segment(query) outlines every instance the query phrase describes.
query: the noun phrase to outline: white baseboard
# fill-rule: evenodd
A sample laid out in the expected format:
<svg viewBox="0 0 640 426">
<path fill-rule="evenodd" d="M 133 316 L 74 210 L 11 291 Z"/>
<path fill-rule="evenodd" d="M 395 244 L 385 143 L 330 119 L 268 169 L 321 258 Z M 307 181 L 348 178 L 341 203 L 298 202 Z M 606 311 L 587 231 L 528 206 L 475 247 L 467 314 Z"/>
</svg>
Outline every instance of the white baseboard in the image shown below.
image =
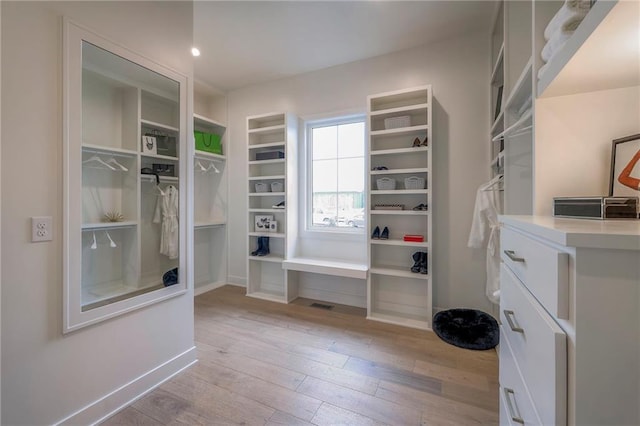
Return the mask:
<svg viewBox="0 0 640 426">
<path fill-rule="evenodd" d="M 231 285 L 246 287 L 247 283 L 247 278 L 245 277 L 233 276 L 229 275 L 227 278 L 227 283 Z"/>
<path fill-rule="evenodd" d="M 226 283 L 224 282 L 215 282 L 213 283 L 205 284 L 194 288 L 194 296 L 198 296 L 199 295 L 226 285 Z"/>
<path fill-rule="evenodd" d="M 195 346 L 147 372 L 135 379 L 81 409 L 55 424 L 57 425 L 96 424 L 106 419 L 131 404 L 183 370 L 197 362 Z"/>
</svg>

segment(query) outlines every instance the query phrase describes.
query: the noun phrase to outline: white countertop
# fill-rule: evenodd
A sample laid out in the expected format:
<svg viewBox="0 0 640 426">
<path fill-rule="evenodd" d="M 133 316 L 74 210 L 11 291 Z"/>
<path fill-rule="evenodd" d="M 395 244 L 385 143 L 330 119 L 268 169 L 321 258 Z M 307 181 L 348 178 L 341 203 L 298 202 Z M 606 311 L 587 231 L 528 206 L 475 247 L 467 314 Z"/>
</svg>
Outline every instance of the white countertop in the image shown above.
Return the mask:
<svg viewBox="0 0 640 426">
<path fill-rule="evenodd" d="M 498 218 L 503 225 L 513 227 L 536 235 L 562 245 L 574 247 L 633 250 L 640 250 L 640 220 L 623 220 L 617 219 L 601 220 L 558 218 L 550 216 L 502 215 Z"/>
</svg>

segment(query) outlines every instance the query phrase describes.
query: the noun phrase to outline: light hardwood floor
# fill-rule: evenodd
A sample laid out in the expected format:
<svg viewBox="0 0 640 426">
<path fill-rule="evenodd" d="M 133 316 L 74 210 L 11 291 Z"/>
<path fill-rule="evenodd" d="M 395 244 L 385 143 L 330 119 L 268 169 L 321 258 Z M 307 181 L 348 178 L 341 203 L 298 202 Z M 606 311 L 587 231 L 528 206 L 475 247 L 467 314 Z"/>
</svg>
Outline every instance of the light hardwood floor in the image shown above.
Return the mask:
<svg viewBox="0 0 640 426">
<path fill-rule="evenodd" d="M 199 362 L 103 423 L 103 425 L 359 425 L 461 425 L 498 423 L 498 362 L 495 350 L 485 351 L 464 350 L 442 342 L 434 333 L 365 320 L 363 309 L 339 306 L 326 310 L 308 306 L 312 301 L 301 299 L 286 305 L 245 297 L 243 288 L 227 286 L 195 297 L 195 337 Z"/>
</svg>

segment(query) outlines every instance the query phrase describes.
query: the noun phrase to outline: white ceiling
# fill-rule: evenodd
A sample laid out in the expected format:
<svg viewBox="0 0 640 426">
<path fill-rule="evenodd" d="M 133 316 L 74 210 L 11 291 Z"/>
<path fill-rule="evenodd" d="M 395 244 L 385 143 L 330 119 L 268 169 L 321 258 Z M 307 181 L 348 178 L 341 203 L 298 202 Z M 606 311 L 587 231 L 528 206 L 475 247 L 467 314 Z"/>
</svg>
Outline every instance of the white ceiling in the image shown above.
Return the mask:
<svg viewBox="0 0 640 426">
<path fill-rule="evenodd" d="M 196 59 L 195 76 L 198 81 L 224 91 L 398 51 L 475 31 L 489 31 L 495 10 L 494 1 L 451 1 L 205 1 L 194 1 L 194 43 L 203 53 Z"/>
</svg>

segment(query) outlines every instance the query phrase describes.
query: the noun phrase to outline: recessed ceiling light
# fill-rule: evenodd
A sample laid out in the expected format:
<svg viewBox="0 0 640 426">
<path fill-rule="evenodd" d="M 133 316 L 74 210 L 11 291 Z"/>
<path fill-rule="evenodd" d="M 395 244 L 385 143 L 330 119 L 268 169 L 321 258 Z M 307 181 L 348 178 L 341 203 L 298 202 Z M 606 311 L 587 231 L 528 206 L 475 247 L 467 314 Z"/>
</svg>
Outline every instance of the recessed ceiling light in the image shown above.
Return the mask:
<svg viewBox="0 0 640 426">
<path fill-rule="evenodd" d="M 196 57 L 200 56 L 200 52 L 198 48 L 194 47 L 192 47 L 191 52 L 194 57 Z"/>
</svg>

